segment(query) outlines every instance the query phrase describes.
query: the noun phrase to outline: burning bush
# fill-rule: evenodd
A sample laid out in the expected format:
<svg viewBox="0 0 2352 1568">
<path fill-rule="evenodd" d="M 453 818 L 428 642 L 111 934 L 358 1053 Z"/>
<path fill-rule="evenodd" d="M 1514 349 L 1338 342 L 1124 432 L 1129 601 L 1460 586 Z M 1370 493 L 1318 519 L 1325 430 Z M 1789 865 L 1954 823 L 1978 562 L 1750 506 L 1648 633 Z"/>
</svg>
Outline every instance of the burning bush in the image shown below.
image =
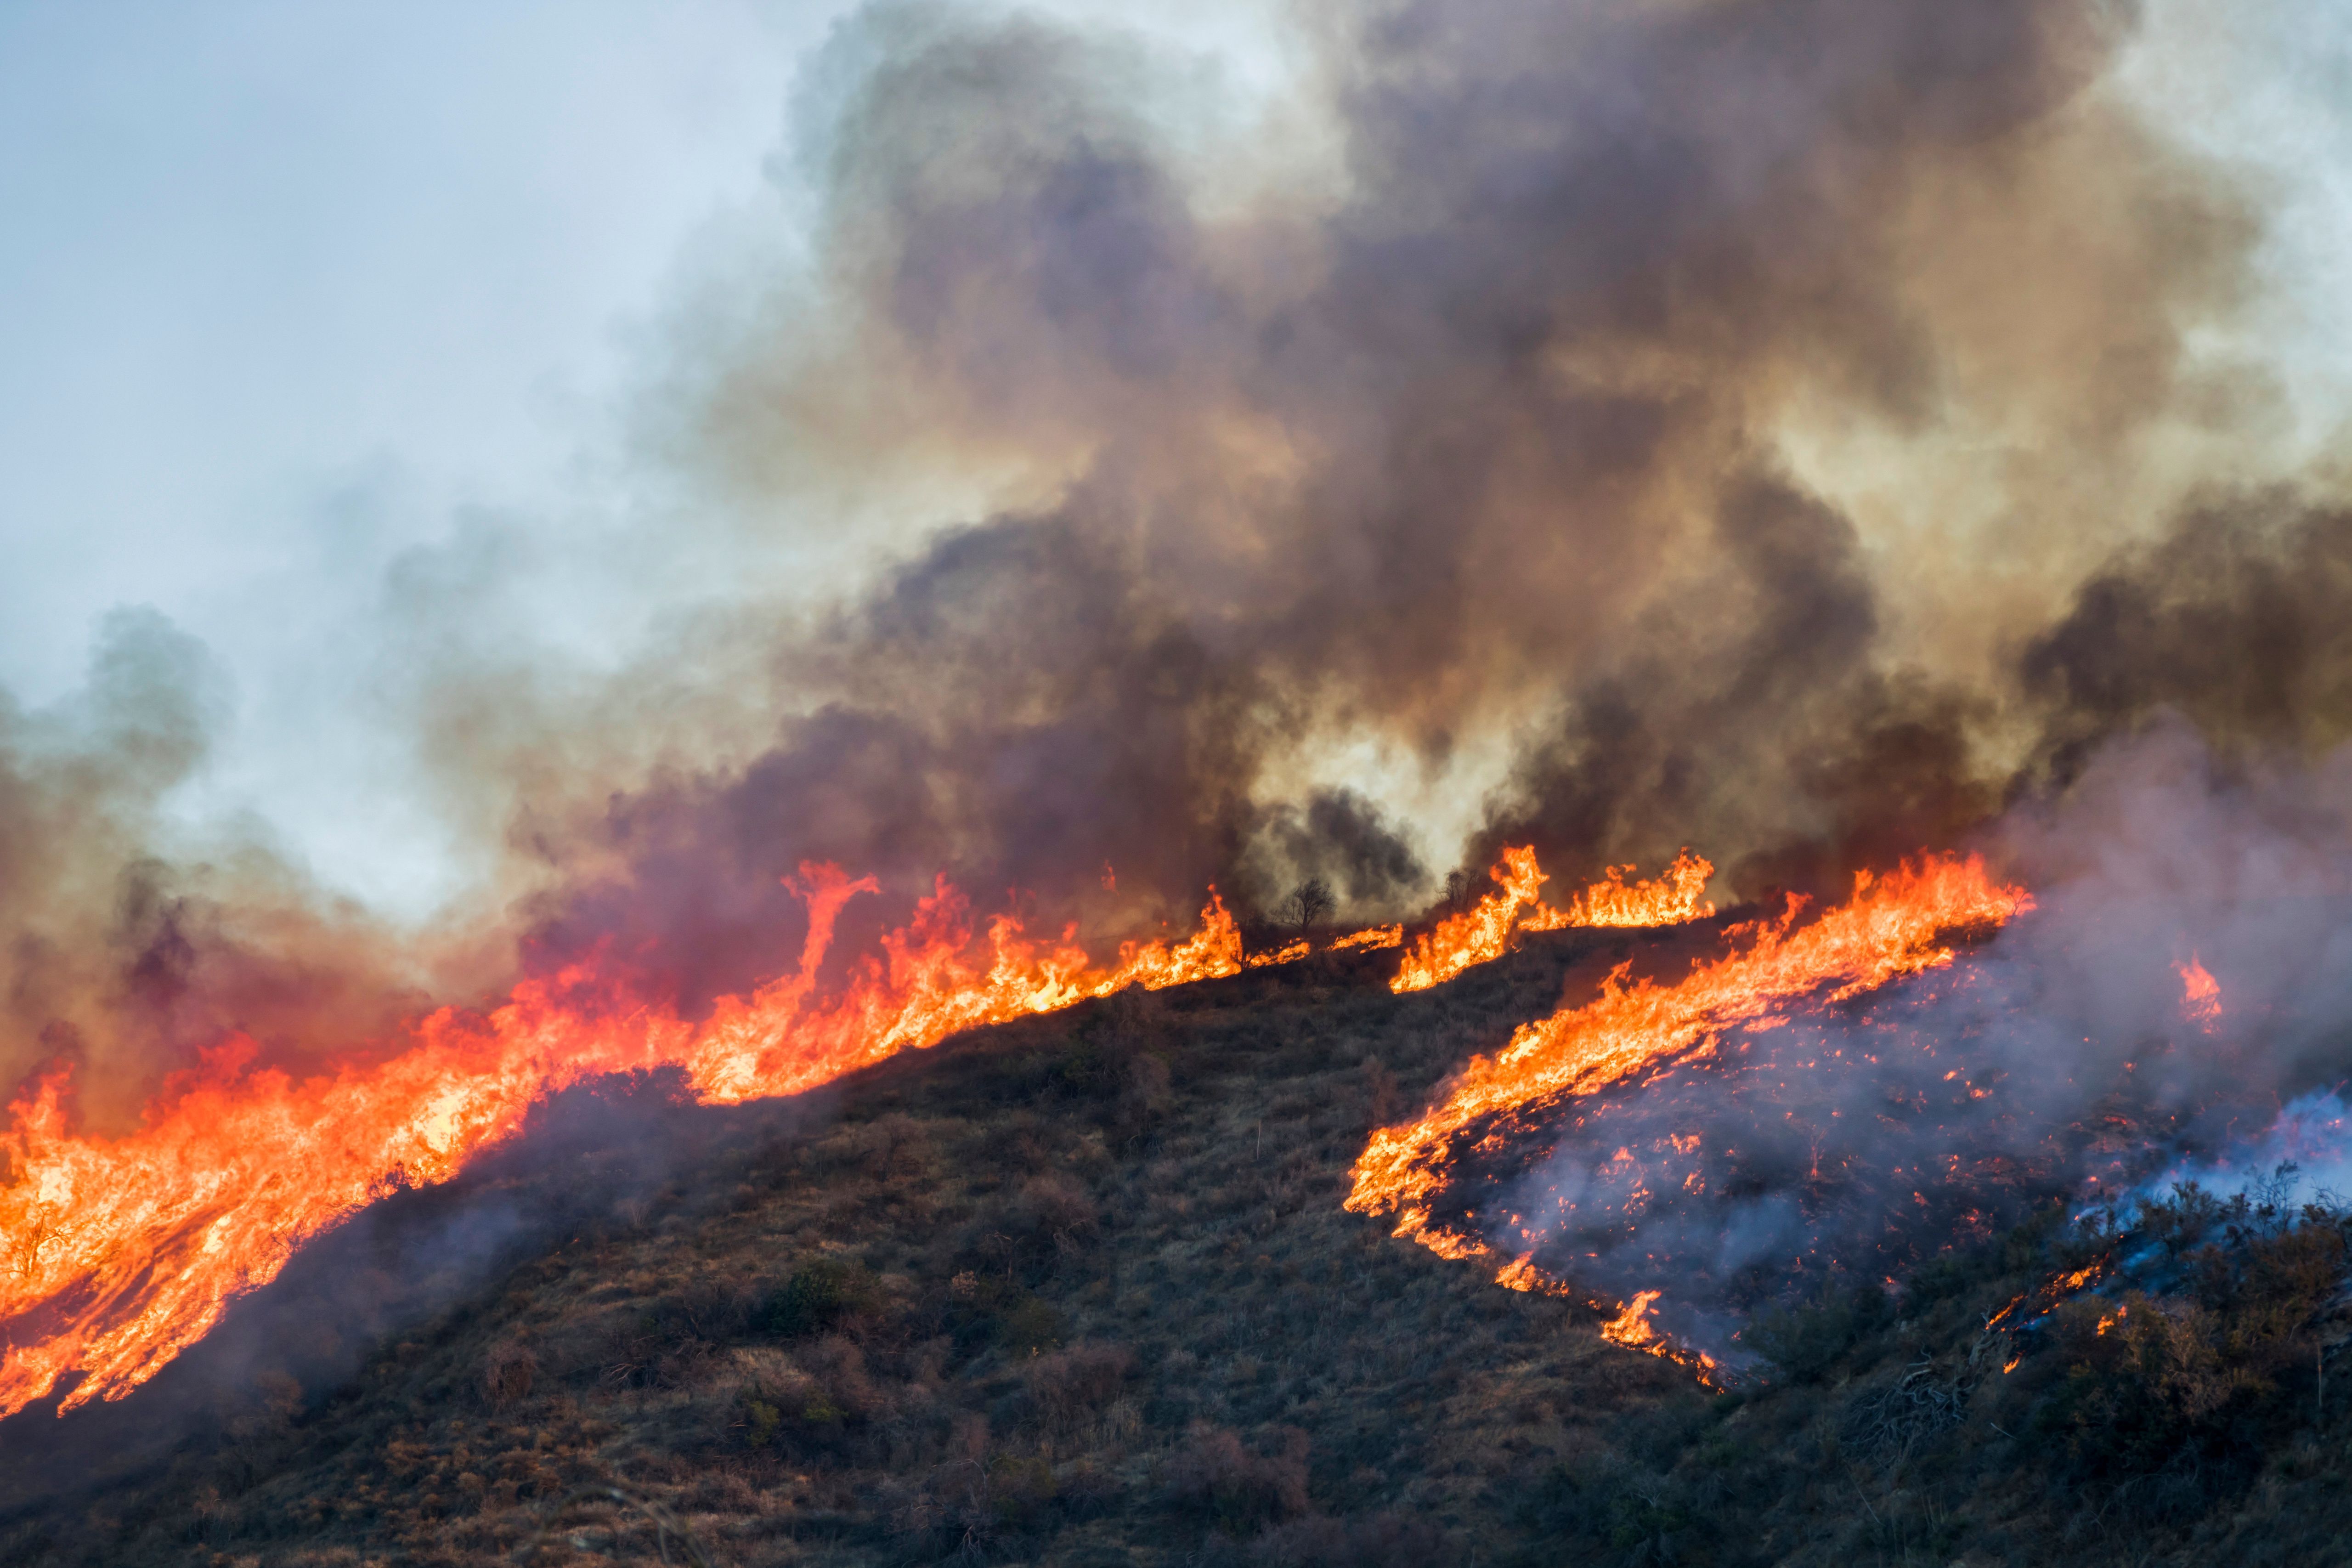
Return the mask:
<svg viewBox="0 0 2352 1568">
<path fill-rule="evenodd" d="M 2049 1391 L 2032 1418 L 2034 1434 L 2078 1477 L 2109 1479 L 2177 1470 L 2203 1478 L 2200 1491 L 2243 1482 L 2268 1447 L 2304 1423 L 2324 1417 L 2326 1351 L 2346 1337 L 2347 1236 L 2352 1236 L 2352 1209 L 2325 1199 L 2293 1207 L 2262 1192 L 2223 1199 L 2194 1184 L 2141 1207 L 2116 1244 L 2122 1278 L 2154 1288 L 2078 1297 L 2057 1307 L 2044 1326 Z"/>
</svg>

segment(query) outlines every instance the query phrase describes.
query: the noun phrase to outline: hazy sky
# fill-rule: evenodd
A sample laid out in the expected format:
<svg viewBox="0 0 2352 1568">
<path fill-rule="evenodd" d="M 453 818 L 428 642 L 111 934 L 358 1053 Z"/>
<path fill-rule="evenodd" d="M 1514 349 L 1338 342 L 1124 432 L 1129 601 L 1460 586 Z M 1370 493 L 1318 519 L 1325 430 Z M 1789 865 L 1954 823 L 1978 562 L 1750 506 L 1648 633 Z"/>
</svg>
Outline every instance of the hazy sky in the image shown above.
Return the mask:
<svg viewBox="0 0 2352 1568">
<path fill-rule="evenodd" d="M 489 531 L 545 552 L 544 636 L 580 645 L 661 605 L 594 561 L 606 528 L 640 503 L 622 417 L 668 310 L 715 256 L 790 249 L 797 207 L 778 149 L 796 68 L 847 5 L 825 0 L 502 0 L 498 4 L 243 0 L 89 5 L 0 0 L 0 683 L 28 707 L 55 701 L 78 680 L 96 619 L 116 605 L 150 604 L 207 644 L 232 683 L 234 712 L 217 764 L 189 810 L 254 809 L 332 881 L 416 914 L 451 889 L 447 843 L 404 783 L 404 738 L 373 720 L 350 627 L 364 623 L 401 553 Z M 2312 447 L 2333 441 L 2352 351 L 2352 4 L 2167 0 L 2126 79 L 2126 89 L 2165 100 L 2175 125 L 2281 193 L 2263 347 L 2304 395 Z M 1253 89 L 1283 81 L 1271 10 L 1235 3 L 1152 24 Z M 1099 2 L 1047 7 L 1107 19 L 1124 8 Z"/>
</svg>

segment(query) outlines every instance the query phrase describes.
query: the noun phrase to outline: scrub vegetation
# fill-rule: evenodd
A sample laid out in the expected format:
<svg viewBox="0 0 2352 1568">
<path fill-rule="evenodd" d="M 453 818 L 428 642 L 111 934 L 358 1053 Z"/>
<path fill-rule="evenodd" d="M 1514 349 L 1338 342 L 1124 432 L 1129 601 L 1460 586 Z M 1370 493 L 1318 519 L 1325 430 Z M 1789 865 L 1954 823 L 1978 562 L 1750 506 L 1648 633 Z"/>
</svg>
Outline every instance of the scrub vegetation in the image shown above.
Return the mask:
<svg viewBox="0 0 2352 1568">
<path fill-rule="evenodd" d="M 2150 1289 L 2073 1300 L 2024 1331 L 1987 1321 L 2060 1268 L 2122 1245 L 2050 1213 L 1929 1270 L 1901 1298 L 1831 1290 L 1751 1327 L 1767 1374 L 1715 1393 L 1673 1364 L 1604 1343 L 1592 1309 L 1494 1286 L 1490 1269 L 1444 1260 L 1339 1207 L 1367 1130 L 1418 1106 L 1453 1068 L 1628 956 L 1675 965 L 1685 939 L 1573 932 L 1543 937 L 1435 992 L 1391 997 L 1382 955 L 1307 963 L 979 1032 L 883 1065 L 785 1114 L 666 1104 L 661 1083 L 636 1086 L 656 1112 L 604 1129 L 660 1148 L 616 1195 L 528 1141 L 492 1173 L 394 1202 L 530 1208 L 560 1217 L 512 1239 L 472 1289 L 374 1336 L 357 1369 L 329 1378 L 258 1352 L 173 1440 L 87 1489 L 49 1479 L 0 1518 L 0 1561 L 30 1565 L 185 1563 L 254 1568 L 509 1563 L 1250 1564 L 2323 1563 L 2347 1559 L 2352 1387 L 2324 1393 L 2347 1251 L 2340 1214 L 2185 1193 L 2144 1216 L 2130 1239 Z M 61 1423 L 30 1411 L 0 1436 L 132 1430 L 149 1392 Z"/>
</svg>

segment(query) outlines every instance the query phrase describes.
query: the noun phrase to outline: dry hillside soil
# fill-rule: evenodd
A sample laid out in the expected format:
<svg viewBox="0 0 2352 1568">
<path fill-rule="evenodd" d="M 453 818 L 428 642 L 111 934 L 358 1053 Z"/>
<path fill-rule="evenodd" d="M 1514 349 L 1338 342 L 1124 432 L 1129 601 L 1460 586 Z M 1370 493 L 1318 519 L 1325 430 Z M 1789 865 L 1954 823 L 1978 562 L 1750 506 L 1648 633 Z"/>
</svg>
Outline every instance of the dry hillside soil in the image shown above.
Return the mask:
<svg viewBox="0 0 2352 1568">
<path fill-rule="evenodd" d="M 2166 1390 L 2051 1351 L 1945 1422 L 1871 1423 L 1915 1366 L 1954 1367 L 1988 1309 L 2047 1265 L 2047 1224 L 1952 1266 L 1903 1313 L 1827 1300 L 1782 1322 L 1772 1381 L 1713 1394 L 1675 1366 L 1602 1342 L 1592 1310 L 1492 1285 L 1492 1268 L 1445 1261 L 1339 1206 L 1367 1129 L 1417 1109 L 1450 1070 L 1629 957 L 1664 973 L 1714 942 L 1713 924 L 1666 936 L 1557 932 L 1431 993 L 1394 998 L 1381 983 L 1394 954 L 1307 963 L 971 1033 L 792 1103 L 713 1110 L 677 1103 L 658 1080 L 566 1098 L 527 1137 L 446 1187 L 399 1195 L 310 1250 L 178 1365 L 119 1405 L 0 1422 L 0 1563 L 385 1566 L 529 1563 L 1268 1564 L 2323 1563 L 2347 1561 L 2347 1427 L 2282 1372 L 2182 1428 L 2164 1427 Z M 2145 1452 L 2097 1446 L 2135 1421 L 2158 1423 Z M 2332 1290 L 2341 1250 L 2311 1266 Z"/>
</svg>

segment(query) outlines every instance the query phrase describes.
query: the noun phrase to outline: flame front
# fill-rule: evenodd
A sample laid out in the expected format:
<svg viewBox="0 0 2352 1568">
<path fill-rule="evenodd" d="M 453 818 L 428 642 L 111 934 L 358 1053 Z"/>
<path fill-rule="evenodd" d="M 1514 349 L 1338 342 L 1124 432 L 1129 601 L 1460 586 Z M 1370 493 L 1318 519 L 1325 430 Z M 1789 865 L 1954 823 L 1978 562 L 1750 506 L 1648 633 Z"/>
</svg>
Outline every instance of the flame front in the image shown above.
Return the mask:
<svg viewBox="0 0 2352 1568">
<path fill-rule="evenodd" d="M 2223 1011 L 2219 984 L 2193 952 L 2189 962 L 2174 966 L 2183 984 L 2182 1011 L 2185 1016 L 2210 1033 L 2219 1022 Z"/>
<path fill-rule="evenodd" d="M 1407 953 L 1390 986 L 1398 994 L 1425 989 L 1450 980 L 1465 969 L 1500 957 L 1516 930 L 1550 931 L 1577 927 L 1651 927 L 1711 917 L 1715 908 L 1702 898 L 1713 864 L 1685 849 L 1655 881 L 1624 882 L 1633 867 L 1609 868 L 1604 880 L 1590 886 L 1559 910 L 1540 903 L 1539 888 L 1549 878 L 1539 869 L 1532 847 L 1504 849 L 1502 860 L 1488 872 L 1499 890 L 1486 895 L 1469 910 L 1441 921 Z"/>
<path fill-rule="evenodd" d="M 1538 905 L 1520 921 L 1521 930 L 1548 931 L 1576 927 L 1643 928 L 1675 924 L 1713 916 L 1714 905 L 1704 898 L 1706 885 L 1715 870 L 1712 863 L 1685 848 L 1657 879 L 1627 884 L 1623 879 L 1636 868 L 1630 865 L 1607 868 L 1604 880 L 1587 887 L 1562 910 Z"/>
<path fill-rule="evenodd" d="M 1237 924 L 1213 890 L 1196 934 L 1181 943 L 1127 943 L 1112 966 L 1095 968 L 1066 932 L 1060 944 L 1035 944 L 1009 916 L 989 923 L 985 968 L 972 963 L 969 906 L 943 880 L 834 997 L 814 1001 L 815 981 L 842 905 L 877 884 L 808 865 L 794 886 L 811 915 L 799 968 L 744 998 L 725 998 L 699 1026 L 630 1000 L 583 966 L 521 985 L 488 1016 L 445 1009 L 420 1021 L 406 1049 L 380 1062 L 298 1082 L 278 1070 L 248 1070 L 255 1046 L 232 1038 L 165 1089 L 141 1128 L 121 1139 L 78 1136 L 67 1127 L 64 1074 L 45 1078 L 15 1104 L 0 1148 L 8 1180 L 0 1189 L 0 1417 L 47 1395 L 68 1371 L 86 1374 L 58 1407 L 121 1397 L 210 1330 L 232 1298 L 274 1279 L 301 1243 L 392 1189 L 448 1179 L 472 1153 L 519 1131 L 535 1100 L 602 1074 L 677 1066 L 706 1102 L 796 1093 L 908 1048 L 927 1047 L 967 1027 L 1061 1008 L 1135 984 L 1152 989 L 1241 973 L 1245 962 Z"/>
<path fill-rule="evenodd" d="M 1414 1122 L 1377 1131 L 1356 1163 L 1349 1210 L 1398 1215 L 1397 1231 L 1453 1258 L 1484 1255 L 1485 1241 L 1433 1221 L 1431 1204 L 1449 1174 L 1452 1139 L 1476 1119 L 1513 1117 L 1531 1107 L 1593 1091 L 1635 1074 L 1701 1054 L 1728 1027 L 1762 1023 L 1778 1007 L 1822 991 L 1834 1001 L 1952 961 L 1946 936 L 1960 928 L 1999 925 L 2032 907 L 2025 890 L 1993 883 L 1979 858 L 1940 857 L 1908 864 L 1882 879 L 1858 874 L 1853 900 L 1807 925 L 1798 926 L 1799 900 L 1778 921 L 1734 929 L 1726 935 L 1745 945 L 1670 985 L 1626 982 L 1624 965 L 1609 976 L 1598 999 L 1520 1026 L 1502 1052 L 1475 1058 L 1454 1081 L 1446 1100 Z M 1511 865 L 1533 877 L 1533 859 Z"/>
<path fill-rule="evenodd" d="M 1601 1330 L 1601 1336 L 1608 1342 L 1630 1348 L 1647 1348 L 1659 1339 L 1658 1331 L 1647 1319 L 1662 1291 L 1651 1289 L 1639 1292 Z"/>
</svg>

